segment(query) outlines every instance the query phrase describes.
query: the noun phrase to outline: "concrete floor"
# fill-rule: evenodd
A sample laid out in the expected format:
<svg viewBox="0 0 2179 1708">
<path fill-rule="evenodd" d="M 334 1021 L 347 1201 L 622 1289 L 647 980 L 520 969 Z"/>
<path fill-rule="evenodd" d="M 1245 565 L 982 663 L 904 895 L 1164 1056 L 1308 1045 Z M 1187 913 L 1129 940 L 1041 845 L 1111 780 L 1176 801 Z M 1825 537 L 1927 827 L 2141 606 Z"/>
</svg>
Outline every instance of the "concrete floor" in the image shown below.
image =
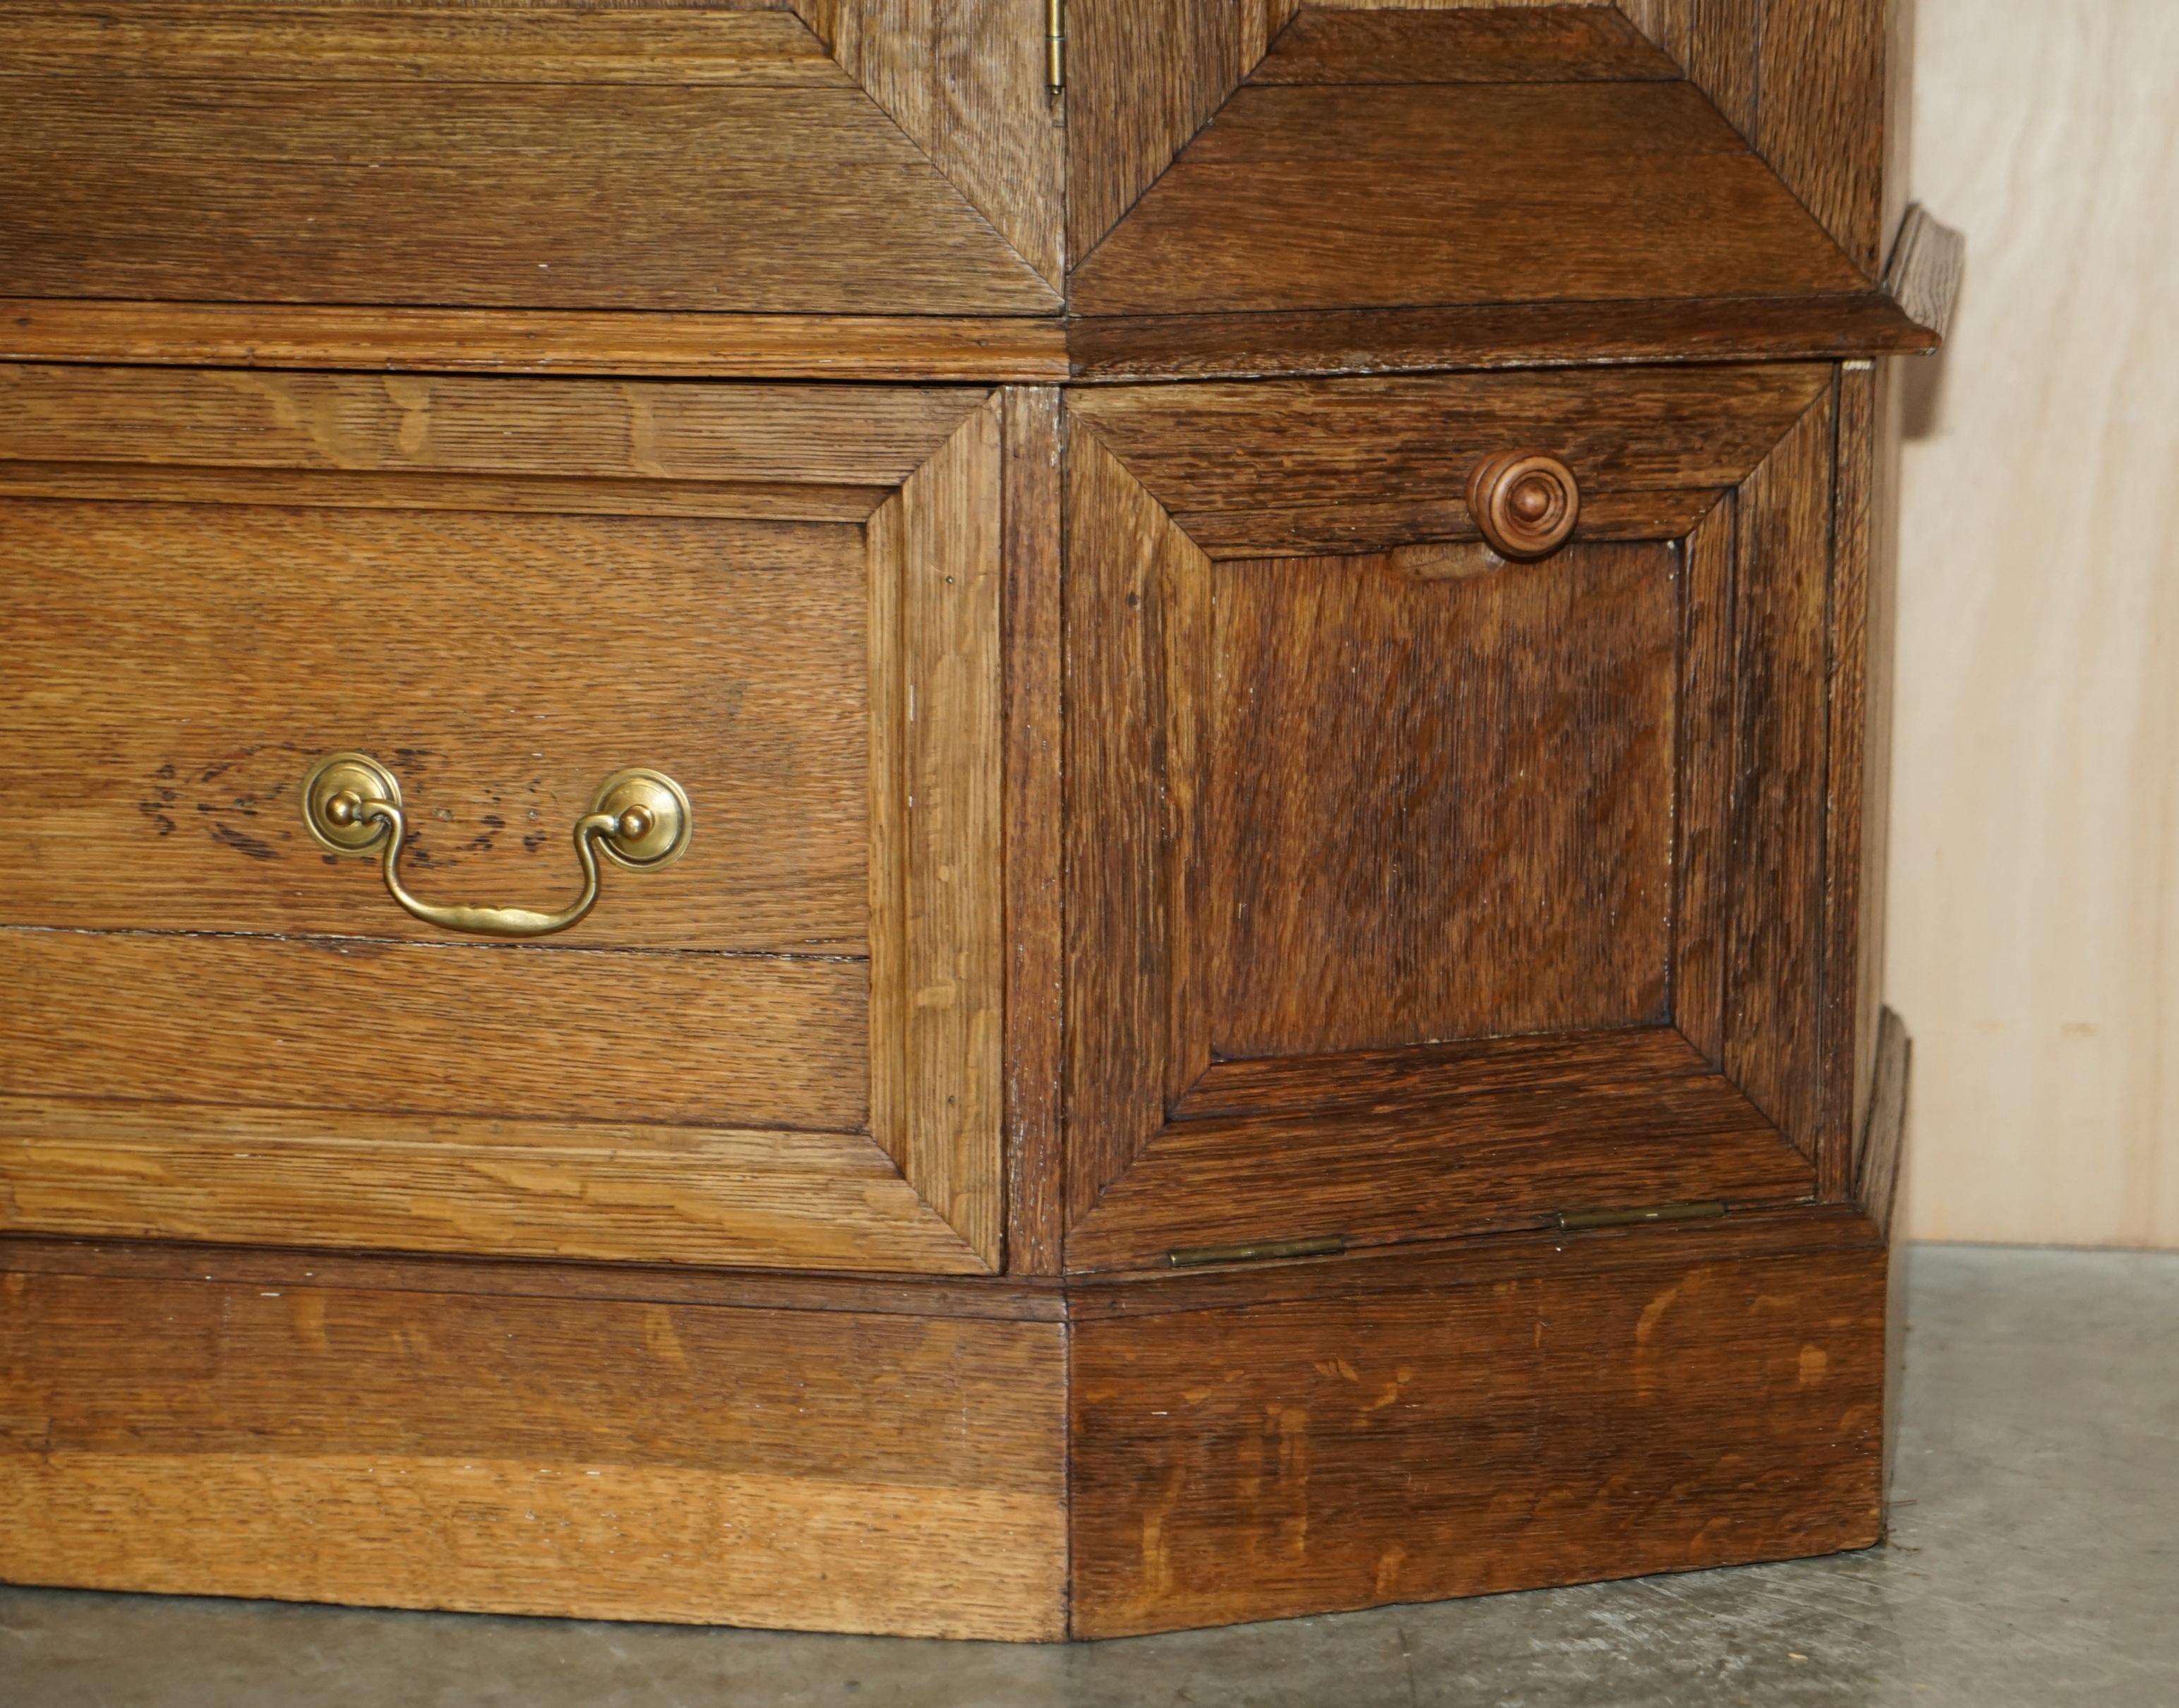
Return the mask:
<svg viewBox="0 0 2179 1708">
<path fill-rule="evenodd" d="M 443 1704 L 578 1708 L 2171 1708 L 2179 1704 L 2179 1257 L 1924 1247 L 1912 1256 L 1908 1370 L 1891 1544 L 1858 1556 L 1066 1648 L 837 1638 L 0 1589 L 0 1708 L 441 1708 Z"/>
</svg>

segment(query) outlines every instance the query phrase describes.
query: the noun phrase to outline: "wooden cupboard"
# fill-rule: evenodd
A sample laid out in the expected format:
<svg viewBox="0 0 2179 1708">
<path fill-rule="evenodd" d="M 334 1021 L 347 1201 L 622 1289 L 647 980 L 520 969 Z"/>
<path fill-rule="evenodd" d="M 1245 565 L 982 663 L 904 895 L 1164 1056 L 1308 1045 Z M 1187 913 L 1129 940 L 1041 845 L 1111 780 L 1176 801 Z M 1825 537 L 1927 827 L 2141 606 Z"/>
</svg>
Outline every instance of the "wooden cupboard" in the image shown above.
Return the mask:
<svg viewBox="0 0 2179 1708">
<path fill-rule="evenodd" d="M 927 7 L 160 4 L 0 8 L 1 799 L 18 831 L 0 936 L 0 1579 L 954 1636 L 1098 1636 L 1825 1551 L 1880 1535 L 1889 1198 L 1905 1108 L 1905 1033 L 1878 1005 L 1889 623 L 1889 359 L 1935 347 L 1959 264 L 1957 239 L 1893 195 L 1884 8 L 1874 0 L 1406 8 L 1186 0 L 941 0 Z"/>
</svg>

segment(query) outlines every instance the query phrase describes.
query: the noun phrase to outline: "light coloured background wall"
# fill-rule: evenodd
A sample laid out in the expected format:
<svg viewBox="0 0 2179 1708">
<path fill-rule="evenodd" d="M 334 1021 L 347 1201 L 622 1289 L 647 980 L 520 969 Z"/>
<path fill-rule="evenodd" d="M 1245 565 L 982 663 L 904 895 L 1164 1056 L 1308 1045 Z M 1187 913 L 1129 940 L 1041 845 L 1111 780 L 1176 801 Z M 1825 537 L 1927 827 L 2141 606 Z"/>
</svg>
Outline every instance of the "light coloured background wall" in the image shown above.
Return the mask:
<svg viewBox="0 0 2179 1708">
<path fill-rule="evenodd" d="M 1907 1203 L 1912 1232 L 1936 1239 L 2179 1247 L 2179 0 L 1915 0 L 1913 194 L 1970 238 L 1969 266 L 1949 355 L 1935 374 L 1911 372 L 1904 485 L 1888 987 L 1917 1046 Z"/>
</svg>

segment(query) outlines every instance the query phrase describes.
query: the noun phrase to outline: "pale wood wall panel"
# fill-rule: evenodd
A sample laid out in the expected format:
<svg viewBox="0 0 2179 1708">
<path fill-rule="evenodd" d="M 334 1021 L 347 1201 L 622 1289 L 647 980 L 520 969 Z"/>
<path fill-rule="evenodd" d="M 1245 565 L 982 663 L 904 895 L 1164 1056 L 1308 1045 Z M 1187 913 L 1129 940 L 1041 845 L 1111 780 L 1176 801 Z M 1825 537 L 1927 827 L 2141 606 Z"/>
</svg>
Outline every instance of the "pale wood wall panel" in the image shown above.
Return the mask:
<svg viewBox="0 0 2179 1708">
<path fill-rule="evenodd" d="M 1919 0 L 1914 191 L 1970 235 L 1969 276 L 1941 376 L 1911 368 L 1902 536 L 1889 992 L 1915 1035 L 1910 1229 L 1932 1238 L 2179 1246 L 2179 240 L 2170 211 L 2179 204 L 2179 9 L 2165 0 Z"/>
</svg>

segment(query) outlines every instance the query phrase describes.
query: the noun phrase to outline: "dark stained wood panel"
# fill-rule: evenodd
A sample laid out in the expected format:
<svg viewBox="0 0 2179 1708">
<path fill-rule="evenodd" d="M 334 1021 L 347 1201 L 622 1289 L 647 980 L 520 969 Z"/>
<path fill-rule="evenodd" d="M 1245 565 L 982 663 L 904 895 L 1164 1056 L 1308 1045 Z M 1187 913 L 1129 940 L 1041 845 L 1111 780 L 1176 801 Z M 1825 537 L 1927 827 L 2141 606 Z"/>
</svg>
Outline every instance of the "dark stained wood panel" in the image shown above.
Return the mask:
<svg viewBox="0 0 2179 1708">
<path fill-rule="evenodd" d="M 20 827 L 14 876 L 0 891 L 0 923 L 79 928 L 322 934 L 444 941 L 387 898 L 372 861 L 335 859 L 308 834 L 299 808 L 302 777 L 317 756 L 347 749 L 373 753 L 399 777 L 414 831 L 403 858 L 411 887 L 427 899 L 552 906 L 579 883 L 571 829 L 606 777 L 634 764 L 664 770 L 689 790 L 697 826 L 686 858 L 658 874 L 606 869 L 601 902 L 560 944 L 862 954 L 867 909 L 870 713 L 864 631 L 869 584 L 860 530 L 842 524 L 20 500 L 0 505 L 12 568 L 0 581 L 0 627 L 38 666 L 0 673 L 0 810 Z"/>
<path fill-rule="evenodd" d="M 1254 85 L 1402 85 L 1677 80 L 1682 70 L 1611 5 L 1485 7 L 1453 11 L 1336 10 L 1304 7 L 1249 74 Z"/>
<path fill-rule="evenodd" d="M 1825 866 L 1829 617 L 1832 564 L 1834 407 L 1828 395 L 1806 415 L 1745 484 L 1736 500 L 1738 552 L 1735 614 L 1736 694 L 1724 1065 L 1730 1076 L 1810 1157 L 1851 1141 L 1847 1133 L 1825 1123 Z M 1852 969 L 1837 969 L 1852 990 Z"/>
<path fill-rule="evenodd" d="M 1212 1046 L 1220 1057 L 1293 1056 L 1444 1041 L 1486 1033 L 1551 1032 L 1656 1022 L 1666 1005 L 1679 590 L 1666 546 L 1578 547 L 1539 564 L 1506 564 L 1479 546 L 1437 558 L 1428 579 L 1386 557 L 1221 564 L 1217 574 L 1210 840 Z"/>
<path fill-rule="evenodd" d="M 469 85 L 458 102 L 431 84 L 84 79 L 7 79 L 9 122 L 0 140 L 0 295 L 511 308 L 1032 315 L 1055 312 L 1058 296 L 860 89 L 498 84 Z"/>
<path fill-rule="evenodd" d="M 1067 14 L 1067 253 L 1073 265 L 1092 252 L 1233 91 L 1263 51 L 1277 22 L 1258 0 L 1227 0 L 1208 6 L 1197 0 L 1072 0 Z"/>
<path fill-rule="evenodd" d="M 1787 361 L 1926 352 L 1935 346 L 1936 334 L 1886 294 L 1605 302 L 1128 316 L 1071 320 L 1063 334 L 1073 374 L 1086 382 L 1111 382 L 1136 378 L 1210 379 L 1733 360 Z"/>
<path fill-rule="evenodd" d="M 1063 1222 L 1062 1178 L 1065 842 L 1062 766 L 1064 734 L 1062 696 L 1062 398 L 1057 387 L 1017 387 L 1002 393 L 1005 442 L 1005 788 L 1006 931 L 1007 1269 L 1010 1275 L 1057 1273 Z"/>
<path fill-rule="evenodd" d="M 1392 378 L 1361 381 L 1100 388 L 1073 398 L 1069 408 L 1200 546 L 1219 556 L 1259 557 L 1382 550 L 1413 541 L 1474 536 L 1463 491 L 1469 471 L 1483 456 L 1512 446 L 1538 446 L 1568 464 L 1580 482 L 1585 511 L 1620 503 L 1638 517 L 1647 508 L 1648 538 L 1674 539 L 1748 474 L 1830 382 L 1827 367 L 1787 365 Z"/>
<path fill-rule="evenodd" d="M 1177 1122 L 1165 1128 L 1068 1238 L 1070 1270 L 1128 1269 L 1161 1265 L 1173 1250 L 1338 1235 L 1353 1245 L 1538 1227 L 1562 1212 L 1692 1201 L 1788 1202 L 1814 1195 L 1811 1167 L 1748 1101 L 1673 1034 L 1661 1038 L 1627 1032 L 1620 1066 L 1600 1059 L 1584 1038 L 1569 1044 L 1556 1073 L 1545 1058 L 1529 1058 L 1512 1082 L 1448 1090 L 1440 1101 Z"/>
<path fill-rule="evenodd" d="M 1527 1272 L 1419 1281 L 1401 1289 L 1079 1322 L 1071 1354 L 1073 1634 L 1094 1638 L 1788 1557 L 1868 1545 L 1880 1537 L 1885 1259 L 1881 1248 L 1754 1255 L 1712 1249 L 1710 1234 L 1648 1229 L 1622 1242 L 1570 1241 L 1553 1262 L 1532 1256 Z"/>
<path fill-rule="evenodd" d="M 1237 93 L 1112 234 L 1073 273 L 1069 301 L 1078 313 L 1096 316 L 1687 297 L 1753 297 L 1865 291 L 1869 282 L 1692 85 L 1663 81 L 1552 85 L 1246 88 Z"/>
<path fill-rule="evenodd" d="M 1064 1589 L 1064 1329 L 1057 1323 L 400 1291 L 360 1285 L 216 1283 L 8 1273 L 0 1281 L 0 1578 L 5 1581 L 381 1605 L 987 1638 L 1049 1639 L 1062 1634 Z"/>
<path fill-rule="evenodd" d="M 1170 1071 L 1172 958 L 1173 825 L 1162 797 L 1161 761 L 1177 684 L 1164 618 L 1168 585 L 1207 583 L 1209 564 L 1142 487 L 1091 436 L 1079 433 L 1070 441 L 1066 472 L 1065 795 L 1067 960 L 1067 1211 L 1070 1224 L 1088 1211 L 1161 1125 L 1166 1097 L 1181 1089 Z"/>
</svg>

